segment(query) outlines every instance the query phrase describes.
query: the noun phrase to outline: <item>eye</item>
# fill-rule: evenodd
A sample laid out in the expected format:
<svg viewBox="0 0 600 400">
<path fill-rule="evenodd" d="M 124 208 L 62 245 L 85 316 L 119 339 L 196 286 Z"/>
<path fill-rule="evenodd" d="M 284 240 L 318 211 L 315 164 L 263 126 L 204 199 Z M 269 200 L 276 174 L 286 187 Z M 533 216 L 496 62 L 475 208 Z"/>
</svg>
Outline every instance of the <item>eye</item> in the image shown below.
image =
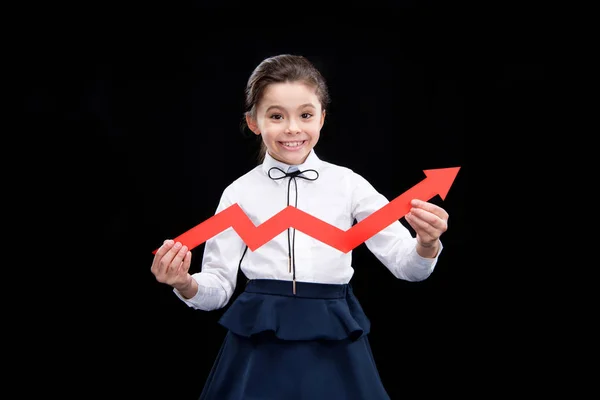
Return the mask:
<svg viewBox="0 0 600 400">
<path fill-rule="evenodd" d="M 305 119 L 307 119 L 313 116 L 311 115 L 313 114 L 308 113 L 304 113 L 300 115 L 302 116 L 301 117 Z"/>
<path fill-rule="evenodd" d="M 282 115 L 278 114 L 274 114 L 270 116 L 271 119 L 280 120 L 282 117 Z"/>
</svg>

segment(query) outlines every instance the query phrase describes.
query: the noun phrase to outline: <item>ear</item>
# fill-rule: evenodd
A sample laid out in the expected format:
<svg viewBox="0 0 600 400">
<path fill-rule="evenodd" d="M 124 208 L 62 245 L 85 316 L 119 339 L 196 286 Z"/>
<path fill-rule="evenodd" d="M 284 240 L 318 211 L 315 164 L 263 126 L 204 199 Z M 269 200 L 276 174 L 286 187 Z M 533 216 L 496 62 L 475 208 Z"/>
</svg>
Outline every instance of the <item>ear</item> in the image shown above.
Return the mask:
<svg viewBox="0 0 600 400">
<path fill-rule="evenodd" d="M 320 130 L 323 127 L 325 119 L 326 112 L 327 111 L 323 110 L 321 118 L 320 126 Z"/>
<path fill-rule="evenodd" d="M 251 117 L 249 113 L 247 113 L 245 117 L 246 117 L 246 122 L 250 130 L 256 135 L 260 135 L 260 131 L 255 120 Z"/>
</svg>

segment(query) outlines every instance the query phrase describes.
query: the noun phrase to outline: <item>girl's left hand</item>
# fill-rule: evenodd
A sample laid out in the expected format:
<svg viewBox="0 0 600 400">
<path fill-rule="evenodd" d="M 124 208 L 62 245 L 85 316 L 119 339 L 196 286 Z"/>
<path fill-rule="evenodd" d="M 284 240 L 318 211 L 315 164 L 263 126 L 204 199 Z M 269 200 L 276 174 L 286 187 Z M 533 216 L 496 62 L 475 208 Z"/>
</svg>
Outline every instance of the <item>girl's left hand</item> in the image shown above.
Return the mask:
<svg viewBox="0 0 600 400">
<path fill-rule="evenodd" d="M 449 217 L 448 213 L 442 208 L 431 203 L 415 199 L 410 202 L 412 207 L 410 211 L 405 217 L 406 220 L 415 231 L 418 243 L 424 247 L 431 247 L 435 245 L 442 234 L 446 231 L 448 226 L 447 222 Z"/>
</svg>

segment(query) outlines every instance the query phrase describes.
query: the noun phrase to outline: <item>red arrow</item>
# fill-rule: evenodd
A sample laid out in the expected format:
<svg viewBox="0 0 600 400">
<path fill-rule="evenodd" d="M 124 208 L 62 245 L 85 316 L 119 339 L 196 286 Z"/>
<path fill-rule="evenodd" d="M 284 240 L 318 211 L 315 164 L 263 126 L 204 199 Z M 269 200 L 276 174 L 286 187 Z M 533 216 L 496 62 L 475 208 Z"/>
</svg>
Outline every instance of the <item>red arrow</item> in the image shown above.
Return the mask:
<svg viewBox="0 0 600 400">
<path fill-rule="evenodd" d="M 292 206 L 287 207 L 260 225 L 255 226 L 238 204 L 234 204 L 172 240 L 184 244 L 191 250 L 230 227 L 234 229 L 250 249 L 254 251 L 287 229 L 291 227 L 335 248 L 345 253 L 350 251 L 407 214 L 411 208 L 410 201 L 414 199 L 429 200 L 437 195 L 444 199 L 455 179 L 460 167 L 424 170 L 426 178 L 381 208 L 353 226 L 349 230 L 344 231 L 299 209 Z"/>
</svg>

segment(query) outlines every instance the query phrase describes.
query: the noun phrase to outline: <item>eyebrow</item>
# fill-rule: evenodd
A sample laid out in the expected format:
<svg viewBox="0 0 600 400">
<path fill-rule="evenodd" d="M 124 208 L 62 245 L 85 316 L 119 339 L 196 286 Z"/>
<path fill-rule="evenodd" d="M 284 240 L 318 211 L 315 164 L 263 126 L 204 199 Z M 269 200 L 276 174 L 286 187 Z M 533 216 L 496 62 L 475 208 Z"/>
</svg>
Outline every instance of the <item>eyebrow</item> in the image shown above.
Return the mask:
<svg viewBox="0 0 600 400">
<path fill-rule="evenodd" d="M 316 107 L 311 103 L 306 103 L 299 106 L 298 109 L 301 109 L 307 107 L 311 107 L 316 109 Z M 265 112 L 267 112 L 272 109 L 275 108 L 279 108 L 284 109 L 284 107 L 277 105 L 272 105 L 268 107 Z"/>
</svg>

